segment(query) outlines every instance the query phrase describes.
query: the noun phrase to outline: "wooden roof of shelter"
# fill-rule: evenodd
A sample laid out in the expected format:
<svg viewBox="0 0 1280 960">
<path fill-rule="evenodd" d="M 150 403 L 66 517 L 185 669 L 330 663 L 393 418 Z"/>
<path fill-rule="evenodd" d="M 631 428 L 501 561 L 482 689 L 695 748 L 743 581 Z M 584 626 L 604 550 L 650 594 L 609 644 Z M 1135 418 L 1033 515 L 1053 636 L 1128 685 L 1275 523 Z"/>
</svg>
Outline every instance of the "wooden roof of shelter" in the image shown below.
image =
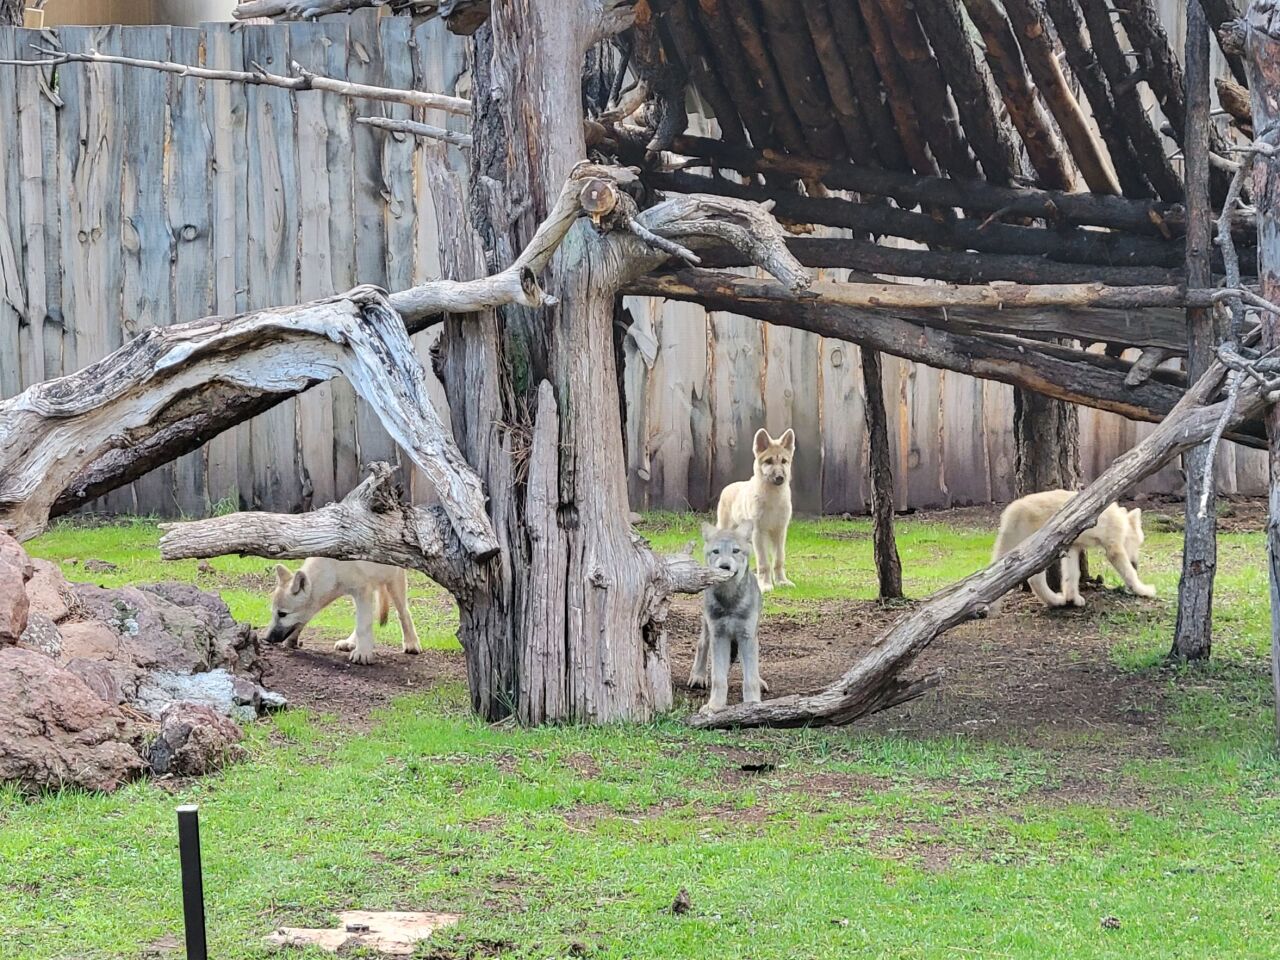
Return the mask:
<svg viewBox="0 0 1280 960">
<path fill-rule="evenodd" d="M 1169 155 L 1182 146 L 1187 122 L 1181 53 L 1172 49 L 1153 0 L 846 0 L 640 0 L 636 30 L 657 32 L 663 58 L 684 75 L 719 122 L 722 141 L 830 161 L 1006 185 L 1022 184 L 1176 202 L 1183 200 L 1183 182 Z M 1221 21 L 1235 16 L 1231 0 L 1210 3 Z M 1245 84 L 1243 64 L 1235 53 L 1227 56 L 1237 83 Z M 1221 194 L 1227 188 L 1224 170 L 1215 178 Z"/>
</svg>

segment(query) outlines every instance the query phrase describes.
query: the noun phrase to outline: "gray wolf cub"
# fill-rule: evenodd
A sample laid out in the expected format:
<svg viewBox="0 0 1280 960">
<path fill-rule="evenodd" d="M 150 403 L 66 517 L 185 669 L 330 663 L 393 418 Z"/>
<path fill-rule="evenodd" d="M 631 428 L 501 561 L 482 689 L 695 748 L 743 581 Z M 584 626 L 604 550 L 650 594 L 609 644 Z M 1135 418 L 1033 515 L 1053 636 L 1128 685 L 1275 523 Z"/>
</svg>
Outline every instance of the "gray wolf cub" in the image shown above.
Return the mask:
<svg viewBox="0 0 1280 960">
<path fill-rule="evenodd" d="M 762 600 L 761 592 L 755 578 L 750 575 L 750 527 L 744 523 L 732 529 L 720 529 L 703 523 L 704 555 L 706 564 L 710 569 L 728 571 L 729 578 L 703 591 L 703 610 L 701 634 L 690 676 L 690 687 L 710 687 L 709 699 L 699 712 L 710 713 L 726 707 L 729 670 L 735 655 L 743 665 L 743 703 L 759 702 L 767 687 L 759 676 L 759 649 L 757 632 Z"/>
</svg>

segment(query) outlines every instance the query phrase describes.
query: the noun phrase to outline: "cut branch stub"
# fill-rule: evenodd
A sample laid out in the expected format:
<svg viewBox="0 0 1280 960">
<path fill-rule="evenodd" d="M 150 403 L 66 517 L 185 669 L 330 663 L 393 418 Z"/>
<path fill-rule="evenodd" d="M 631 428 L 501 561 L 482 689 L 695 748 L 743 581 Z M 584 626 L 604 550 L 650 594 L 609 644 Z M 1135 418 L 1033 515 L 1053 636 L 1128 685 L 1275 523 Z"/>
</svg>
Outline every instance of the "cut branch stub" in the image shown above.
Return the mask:
<svg viewBox="0 0 1280 960">
<path fill-rule="evenodd" d="M 592 177 L 583 184 L 579 192 L 579 201 L 584 211 L 588 214 L 595 225 L 599 227 L 603 218 L 614 210 L 617 205 L 618 199 L 617 191 L 614 184 L 598 178 Z"/>
</svg>

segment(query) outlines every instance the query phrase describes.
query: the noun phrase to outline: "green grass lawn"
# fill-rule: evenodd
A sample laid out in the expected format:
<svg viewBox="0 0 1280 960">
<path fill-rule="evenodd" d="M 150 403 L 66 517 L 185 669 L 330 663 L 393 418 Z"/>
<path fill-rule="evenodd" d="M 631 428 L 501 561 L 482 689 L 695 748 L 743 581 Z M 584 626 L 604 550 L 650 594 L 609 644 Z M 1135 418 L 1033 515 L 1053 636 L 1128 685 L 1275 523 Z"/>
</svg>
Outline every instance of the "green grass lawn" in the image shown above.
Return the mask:
<svg viewBox="0 0 1280 960">
<path fill-rule="evenodd" d="M 1098 615 L 1114 667 L 1167 689 L 1165 725 L 1156 750 L 1131 756 L 1100 734 L 1075 748 L 974 735 L 913 738 L 858 729 L 708 733 L 688 731 L 674 716 L 643 726 L 525 730 L 480 724 L 467 714 L 465 690 L 450 684 L 397 700 L 368 730 L 354 731 L 333 717 L 293 709 L 249 728 L 250 760 L 197 783 L 137 783 L 108 798 L 69 792 L 32 801 L 0 791 L 0 958 L 127 958 L 157 955 L 151 945 L 182 931 L 173 806 L 196 801 L 201 807 L 211 957 L 266 958 L 262 937 L 278 925 L 330 925 L 341 908 L 459 911 L 463 922 L 420 951 L 422 957 L 773 958 L 1272 958 L 1280 947 L 1280 765 L 1272 748 L 1266 653 L 1269 627 L 1261 535 L 1222 536 L 1215 663 L 1179 671 L 1159 665 L 1170 635 L 1179 558 L 1177 534 L 1153 532 L 1142 569 L 1165 599 Z M 71 577 L 112 584 L 178 577 L 222 590 L 236 615 L 260 624 L 266 615 L 271 565 L 255 559 L 217 558 L 212 573 L 158 559 L 154 523 L 58 527 L 31 545 L 33 554 L 58 560 Z M 834 600 L 874 596 L 867 521 L 824 520 L 793 525 L 787 566 L 800 587 L 770 594 L 765 616 L 821 616 Z M 985 564 L 993 537 L 988 521 L 964 515 L 904 519 L 900 543 L 908 591 L 917 597 Z M 432 585 L 415 577 L 412 607 L 425 643 L 452 648 L 450 604 Z M 661 515 L 645 521 L 655 547 L 676 550 L 696 534 L 697 517 Z M 1107 770 L 1086 795 L 1060 791 L 1079 763 L 1101 761 Z M 330 612 L 318 628 L 336 637 L 349 631 L 350 608 Z M 70 559 L 117 563 L 112 573 L 88 575 Z M 675 917 L 669 905 L 683 886 L 693 909 Z M 774 769 L 752 774 L 740 769 L 745 758 L 767 759 Z M 1057 621 L 1043 618 L 1047 643 Z"/>
</svg>

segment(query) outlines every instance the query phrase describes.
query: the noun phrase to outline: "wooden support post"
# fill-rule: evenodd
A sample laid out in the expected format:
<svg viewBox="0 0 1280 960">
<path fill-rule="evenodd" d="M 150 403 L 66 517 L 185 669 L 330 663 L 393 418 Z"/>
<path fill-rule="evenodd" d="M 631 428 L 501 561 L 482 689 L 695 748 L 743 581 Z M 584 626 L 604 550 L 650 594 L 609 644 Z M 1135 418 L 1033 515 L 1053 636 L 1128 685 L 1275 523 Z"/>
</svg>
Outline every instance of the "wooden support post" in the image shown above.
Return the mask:
<svg viewBox="0 0 1280 960">
<path fill-rule="evenodd" d="M 1213 478 L 1204 476 L 1208 447 L 1204 443 L 1184 453 L 1183 463 L 1187 478 L 1182 569 L 1178 595 L 1178 613 L 1170 657 L 1191 660 L 1208 659 L 1212 637 L 1212 599 L 1216 562 L 1216 521 Z M 1186 83 L 1185 185 L 1187 210 L 1186 273 L 1189 286 L 1207 289 L 1212 283 L 1209 253 L 1213 218 L 1209 194 L 1209 133 L 1210 123 L 1208 26 L 1201 4 L 1193 2 L 1187 4 Z M 1188 375 L 1193 382 L 1213 363 L 1217 344 L 1211 308 L 1193 307 L 1187 309 Z M 1201 516 L 1202 490 L 1209 484 L 1208 507 Z"/>
<path fill-rule="evenodd" d="M 897 550 L 894 529 L 894 479 L 891 462 L 891 445 L 884 396 L 881 355 L 876 349 L 862 347 L 860 351 L 864 382 L 864 412 L 869 441 L 870 505 L 874 524 L 873 541 L 880 599 L 903 598 L 901 561 Z"/>
<path fill-rule="evenodd" d="M 1280 5 L 1274 0 L 1253 0 L 1244 21 L 1245 53 L 1255 129 L 1260 138 L 1274 137 L 1280 118 Z M 1258 211 L 1259 270 L 1262 296 L 1274 302 L 1280 295 L 1280 171 L 1280 158 L 1273 154 L 1257 156 L 1253 169 L 1252 195 Z M 1269 514 L 1267 537 L 1272 629 L 1272 675 L 1276 701 L 1276 733 L 1280 740 L 1280 405 L 1273 404 L 1264 412 L 1269 444 Z M 1280 349 L 1280 316 L 1269 311 L 1262 314 L 1263 350 Z"/>
</svg>

